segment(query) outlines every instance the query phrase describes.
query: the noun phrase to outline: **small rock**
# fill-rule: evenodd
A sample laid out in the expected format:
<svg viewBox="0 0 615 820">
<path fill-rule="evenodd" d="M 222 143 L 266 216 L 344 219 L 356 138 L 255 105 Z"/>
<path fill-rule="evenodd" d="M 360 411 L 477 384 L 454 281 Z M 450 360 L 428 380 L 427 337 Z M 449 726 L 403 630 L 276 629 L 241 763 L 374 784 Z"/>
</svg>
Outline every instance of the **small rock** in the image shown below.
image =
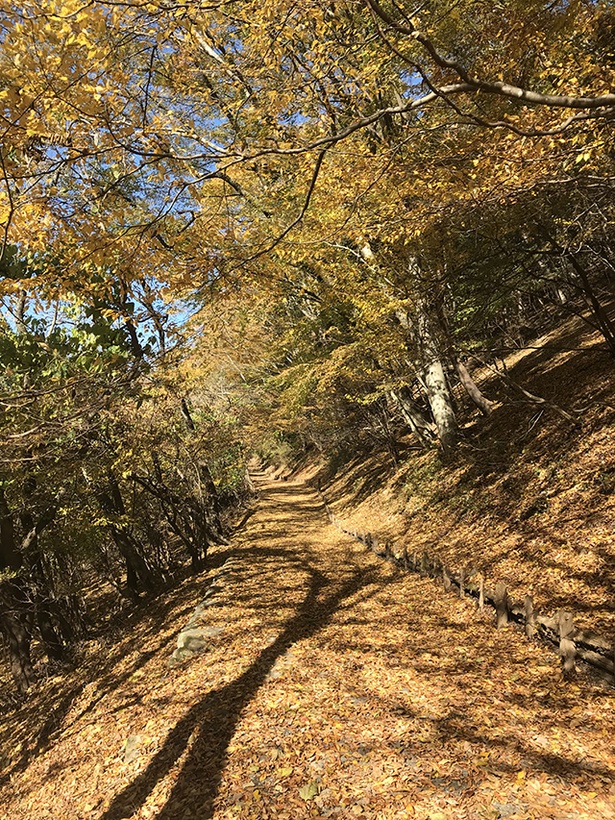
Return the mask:
<svg viewBox="0 0 615 820">
<path fill-rule="evenodd" d="M 214 637 L 224 632 L 225 626 L 217 626 L 210 626 L 202 627 L 199 631 L 206 637 Z"/>
<path fill-rule="evenodd" d="M 525 807 L 520 805 L 516 805 L 511 803 L 502 804 L 494 801 L 493 806 L 498 812 L 498 818 L 505 818 L 513 816 L 523 811 Z"/>
<path fill-rule="evenodd" d="M 184 661 L 181 657 L 181 654 L 179 650 L 175 650 L 171 657 L 168 659 L 167 664 L 168 668 L 174 669 L 182 665 Z"/>
<path fill-rule="evenodd" d="M 186 629 L 179 634 L 177 641 L 177 650 L 187 650 L 191 652 L 197 652 L 202 651 L 207 648 L 206 629 L 202 628 L 189 628 L 191 629 Z"/>
<path fill-rule="evenodd" d="M 138 735 L 131 735 L 126 740 L 124 746 L 124 762 L 127 764 L 131 763 L 139 758 L 140 754 L 139 748 L 142 738 Z"/>
</svg>

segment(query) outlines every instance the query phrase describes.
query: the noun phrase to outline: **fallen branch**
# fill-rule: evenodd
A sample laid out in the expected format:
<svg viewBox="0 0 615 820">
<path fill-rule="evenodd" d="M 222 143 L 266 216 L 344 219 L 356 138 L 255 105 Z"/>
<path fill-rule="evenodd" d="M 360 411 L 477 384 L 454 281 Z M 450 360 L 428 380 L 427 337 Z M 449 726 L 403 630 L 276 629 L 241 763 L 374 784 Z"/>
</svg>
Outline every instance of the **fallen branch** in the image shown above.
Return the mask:
<svg viewBox="0 0 615 820">
<path fill-rule="evenodd" d="M 508 376 L 508 375 L 501 372 L 491 365 L 474 355 L 473 358 L 507 384 L 526 398 L 531 404 L 543 406 L 553 410 L 566 420 L 575 426 L 579 426 L 579 420 L 558 405 L 528 391 Z"/>
</svg>

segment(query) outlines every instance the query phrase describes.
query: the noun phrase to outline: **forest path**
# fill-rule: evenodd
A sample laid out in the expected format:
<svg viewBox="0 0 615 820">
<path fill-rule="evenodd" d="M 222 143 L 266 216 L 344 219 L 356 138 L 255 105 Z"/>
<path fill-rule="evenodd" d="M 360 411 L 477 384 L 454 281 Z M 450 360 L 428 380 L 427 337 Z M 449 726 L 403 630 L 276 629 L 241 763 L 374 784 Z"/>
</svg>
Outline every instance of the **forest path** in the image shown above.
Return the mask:
<svg viewBox="0 0 615 820">
<path fill-rule="evenodd" d="M 497 632 L 486 615 L 478 617 L 471 603 L 455 600 L 428 580 L 402 573 L 331 527 L 316 492 L 299 481 L 272 481 L 262 474 L 255 477 L 259 495 L 257 509 L 229 547 L 219 548 L 218 564 L 231 557 L 207 615 L 207 624 L 220 630 L 208 651 L 177 670 L 166 669 L 172 641 L 122 693 L 108 685 L 106 694 L 74 718 L 70 730 L 81 753 L 70 757 L 63 735 L 50 750 L 61 765 L 42 755 L 29 775 L 29 787 L 11 807 L 12 818 L 154 818 L 158 819 L 360 817 L 387 820 L 391 818 L 614 818 L 613 692 L 586 680 L 571 685 L 560 682 L 557 657 L 511 628 Z M 108 722 L 113 713 L 116 726 L 92 749 L 92 725 Z M 128 731 L 140 751 L 132 760 L 117 752 Z M 131 698 L 130 719 L 123 720 L 116 699 Z"/>
</svg>

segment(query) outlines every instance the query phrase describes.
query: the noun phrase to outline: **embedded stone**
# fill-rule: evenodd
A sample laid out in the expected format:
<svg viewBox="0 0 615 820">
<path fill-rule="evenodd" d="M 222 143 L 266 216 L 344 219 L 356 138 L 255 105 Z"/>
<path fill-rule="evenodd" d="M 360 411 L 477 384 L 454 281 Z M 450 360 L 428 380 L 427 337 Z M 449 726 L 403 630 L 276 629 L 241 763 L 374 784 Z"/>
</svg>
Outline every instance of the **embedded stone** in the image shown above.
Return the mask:
<svg viewBox="0 0 615 820">
<path fill-rule="evenodd" d="M 206 630 L 202 628 L 193 628 L 189 629 L 186 629 L 179 634 L 177 641 L 177 650 L 187 650 L 190 652 L 197 652 L 202 651 L 207 648 L 207 639 Z"/>
</svg>

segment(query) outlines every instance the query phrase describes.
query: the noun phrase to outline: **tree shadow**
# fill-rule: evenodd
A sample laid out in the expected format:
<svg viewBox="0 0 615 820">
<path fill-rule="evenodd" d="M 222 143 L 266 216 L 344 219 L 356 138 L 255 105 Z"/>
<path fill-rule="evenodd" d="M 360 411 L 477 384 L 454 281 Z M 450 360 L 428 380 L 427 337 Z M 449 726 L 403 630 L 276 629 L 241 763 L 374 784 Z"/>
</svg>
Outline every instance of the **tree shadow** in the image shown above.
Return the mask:
<svg viewBox="0 0 615 820">
<path fill-rule="evenodd" d="M 589 761 L 575 759 L 548 749 L 533 748 L 530 743 L 511 736 L 496 738 L 492 736 L 488 740 L 489 745 L 493 750 L 503 749 L 512 750 L 517 753 L 527 767 L 535 771 L 548 773 L 548 775 L 557 776 L 570 783 L 579 783 L 588 778 L 599 776 L 608 782 L 615 776 L 615 772 L 606 760 L 602 765 Z M 437 733 L 444 740 L 456 739 L 478 748 L 484 746 L 485 738 L 482 729 L 468 724 L 462 715 L 450 714 L 436 722 Z M 515 774 L 518 770 L 518 765 L 505 762 L 494 757 L 489 767 L 497 774 Z"/>
<path fill-rule="evenodd" d="M 295 643 L 316 633 L 326 625 L 337 611 L 342 601 L 374 581 L 374 570 L 357 570 L 335 591 L 323 598 L 319 595 L 330 582 L 319 570 L 303 565 L 310 576 L 309 588 L 303 602 L 272 644 L 264 649 L 243 674 L 228 684 L 212 691 L 190 709 L 169 734 L 163 746 L 143 772 L 115 798 L 99 820 L 117 820 L 131 816 L 142 806 L 157 783 L 165 777 L 190 744 L 190 751 L 166 803 L 158 813 L 157 820 L 174 820 L 181 815 L 182 804 L 198 807 L 198 816 L 204 820 L 213 816 L 214 804 L 227 758 L 227 750 L 243 712 L 265 682 L 277 659 Z"/>
<path fill-rule="evenodd" d="M 21 748 L 20 755 L 0 772 L 0 787 L 25 770 L 35 758 L 46 751 L 54 740 L 65 728 L 67 717 L 90 683 L 96 681 L 96 691 L 85 706 L 71 717 L 71 726 L 75 725 L 98 706 L 109 694 L 121 687 L 169 644 L 169 636 L 157 637 L 173 611 L 175 620 L 182 621 L 182 617 L 194 609 L 194 597 L 200 597 L 212 583 L 208 573 L 222 565 L 233 551 L 228 548 L 219 550 L 208 558 L 207 570 L 197 575 L 189 575 L 184 579 L 185 585 L 174 590 L 172 595 L 165 597 L 163 592 L 131 610 L 124 619 L 115 618 L 112 626 L 104 620 L 88 632 L 88 640 L 104 639 L 104 650 L 85 658 L 80 657 L 84 641 L 75 643 L 61 679 L 53 688 L 37 687 L 25 701 L 16 702 L 11 718 L 3 728 L 0 741 L 3 748 Z M 137 650 L 137 654 L 129 663 L 125 663 L 126 657 Z M 116 667 L 124 660 L 124 670 L 118 674 Z M 186 605 L 175 611 L 181 599 L 186 599 Z M 148 614 L 144 619 L 145 606 Z"/>
</svg>

